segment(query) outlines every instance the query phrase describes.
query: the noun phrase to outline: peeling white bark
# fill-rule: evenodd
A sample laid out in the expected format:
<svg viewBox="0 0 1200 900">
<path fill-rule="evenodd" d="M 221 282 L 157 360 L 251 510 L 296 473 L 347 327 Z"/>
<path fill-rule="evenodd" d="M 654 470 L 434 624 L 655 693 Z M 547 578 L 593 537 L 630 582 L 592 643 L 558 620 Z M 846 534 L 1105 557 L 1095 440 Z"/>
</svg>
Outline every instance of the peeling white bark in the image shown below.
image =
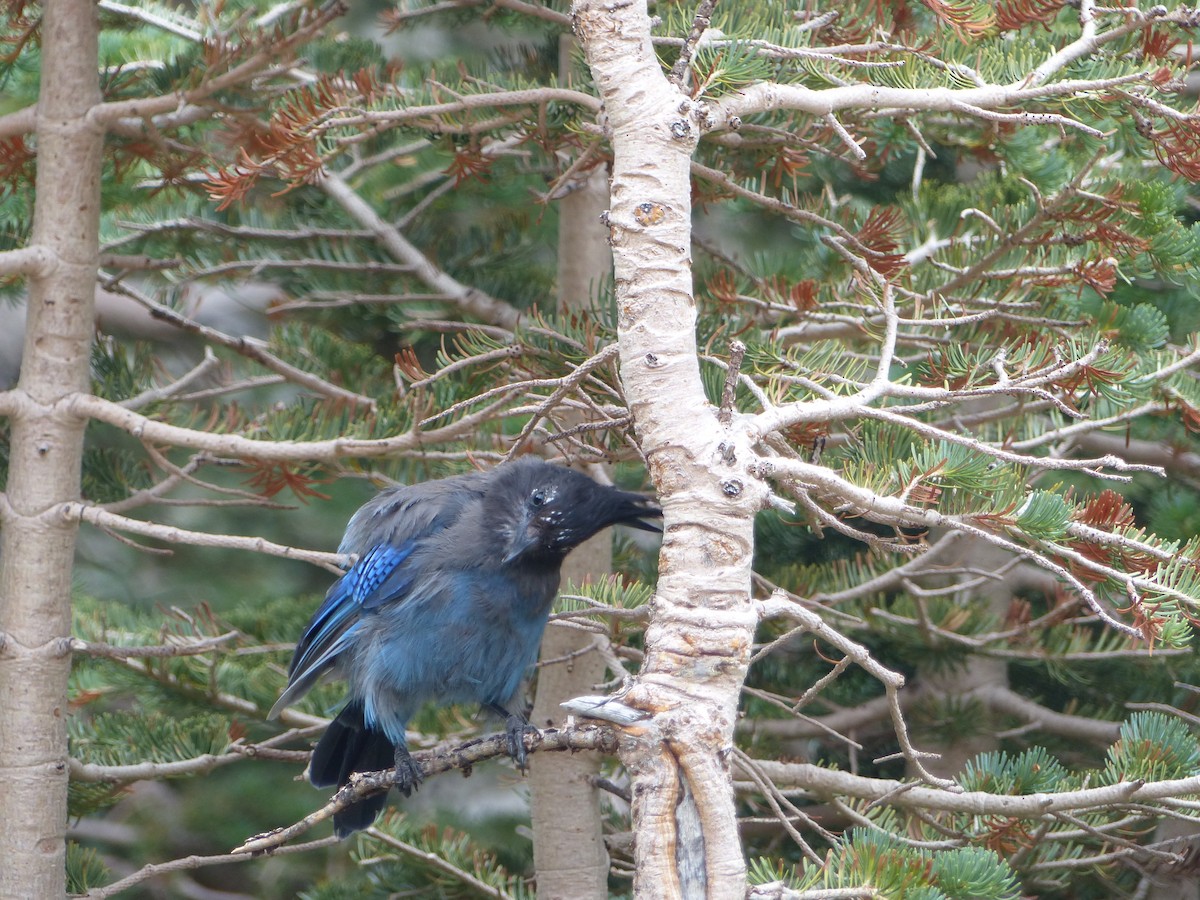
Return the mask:
<svg viewBox="0 0 1200 900">
<path fill-rule="evenodd" d="M 702 390 L 696 342 L 690 254 L 691 222 L 689 164 L 701 127 L 702 111 L 668 81 L 652 49 L 647 3 L 578 0 L 573 8 L 575 26 L 602 98 L 614 156 L 609 217 L 614 258 L 622 379 L 634 420 L 664 511 L 664 542 L 652 619 L 646 634 L 646 657 L 637 683 L 621 700 L 652 715 L 624 731 L 622 758 L 632 775 L 636 858 L 635 895 L 641 898 L 693 897 L 742 898 L 746 889 L 746 872 L 738 835 L 727 756 L 757 617 L 749 602 L 754 516 L 767 492 L 744 468 L 753 458 L 745 439 L 720 425 Z"/>
</svg>

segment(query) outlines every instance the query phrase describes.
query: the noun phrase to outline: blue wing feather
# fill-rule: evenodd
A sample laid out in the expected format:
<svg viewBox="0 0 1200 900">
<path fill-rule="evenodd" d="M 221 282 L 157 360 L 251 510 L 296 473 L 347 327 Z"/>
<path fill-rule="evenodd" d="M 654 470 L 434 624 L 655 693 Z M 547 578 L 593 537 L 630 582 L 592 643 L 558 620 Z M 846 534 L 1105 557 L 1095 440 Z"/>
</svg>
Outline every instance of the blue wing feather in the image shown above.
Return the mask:
<svg viewBox="0 0 1200 900">
<path fill-rule="evenodd" d="M 339 551 L 360 554 L 358 561 L 330 589 L 299 642 L 289 670 L 289 684 L 268 715 L 271 719 L 309 690 L 319 677 L 336 663 L 338 656 L 354 643 L 353 636 L 362 613 L 371 612 L 388 603 L 403 600 L 412 587 L 414 575 L 405 564 L 424 540 L 450 527 L 470 504 L 479 501 L 487 474 L 473 473 L 451 478 L 385 490 L 360 508 L 350 520 Z"/>
<path fill-rule="evenodd" d="M 324 657 L 326 651 L 363 609 L 369 609 L 380 604 L 372 596 L 376 591 L 414 551 L 417 542 L 411 540 L 400 546 L 381 545 L 373 548 L 363 555 L 347 573 L 332 586 L 298 644 L 289 672 L 289 679 L 294 682 L 303 679 L 316 658 Z"/>
<path fill-rule="evenodd" d="M 267 717 L 275 718 L 281 711 L 308 691 L 323 673 L 335 664 L 340 654 L 353 644 L 355 626 L 364 611 L 371 611 L 384 604 L 403 599 L 412 585 L 413 575 L 404 565 L 420 543 L 414 539 L 397 546 L 384 544 L 371 548 L 330 589 L 299 642 L 289 670 L 289 684 Z"/>
</svg>

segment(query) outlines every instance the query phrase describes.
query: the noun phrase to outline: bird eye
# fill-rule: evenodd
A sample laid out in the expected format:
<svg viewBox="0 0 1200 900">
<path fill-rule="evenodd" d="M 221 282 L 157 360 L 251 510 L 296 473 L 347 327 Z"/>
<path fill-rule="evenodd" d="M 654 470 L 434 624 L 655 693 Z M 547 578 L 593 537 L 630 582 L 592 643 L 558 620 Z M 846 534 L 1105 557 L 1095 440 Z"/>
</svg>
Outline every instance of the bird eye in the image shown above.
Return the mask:
<svg viewBox="0 0 1200 900">
<path fill-rule="evenodd" d="M 547 503 L 549 498 L 547 492 L 541 488 L 533 492 L 530 499 L 531 504 L 535 507 L 542 507 Z"/>
</svg>

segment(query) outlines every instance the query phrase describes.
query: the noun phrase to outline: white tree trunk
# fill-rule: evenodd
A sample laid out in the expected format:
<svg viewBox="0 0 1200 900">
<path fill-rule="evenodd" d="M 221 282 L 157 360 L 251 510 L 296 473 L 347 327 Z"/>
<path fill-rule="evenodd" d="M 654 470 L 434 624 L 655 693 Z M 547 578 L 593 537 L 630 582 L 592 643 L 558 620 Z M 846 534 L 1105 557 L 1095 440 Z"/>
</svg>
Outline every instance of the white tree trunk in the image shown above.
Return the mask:
<svg viewBox="0 0 1200 900">
<path fill-rule="evenodd" d="M 728 763 L 740 690 L 746 671 L 757 616 L 750 605 L 753 517 L 764 497 L 761 484 L 745 471 L 753 457 L 745 440 L 720 424 L 702 389 L 696 342 L 690 254 L 691 220 L 689 162 L 700 130 L 700 109 L 665 78 L 651 45 L 646 1 L 576 0 L 574 23 L 604 103 L 614 156 L 609 219 L 614 257 L 623 386 L 664 510 L 664 536 L 658 587 L 646 640 L 646 658 L 638 681 L 622 701 L 651 715 L 642 724 L 625 730 L 621 757 L 632 774 L 636 863 L 635 894 L 640 898 L 678 897 L 743 898 L 747 884 Z"/>
<path fill-rule="evenodd" d="M 22 401 L 11 422 L 10 460 L 0 535 L 0 807 L 0 896 L 20 900 L 62 897 L 65 893 L 65 839 L 67 790 L 66 687 L 69 670 L 70 596 L 76 526 L 53 512 L 55 505 L 78 498 L 84 421 L 62 411 L 59 401 L 70 394 L 89 391 L 89 357 L 97 270 L 102 130 L 88 120 L 88 111 L 99 101 L 97 17 L 94 0 L 47 0 L 42 28 L 43 71 L 37 118 L 37 190 L 32 243 L 48 251 L 52 262 L 30 278 L 26 337 L 19 385 Z"/>
</svg>

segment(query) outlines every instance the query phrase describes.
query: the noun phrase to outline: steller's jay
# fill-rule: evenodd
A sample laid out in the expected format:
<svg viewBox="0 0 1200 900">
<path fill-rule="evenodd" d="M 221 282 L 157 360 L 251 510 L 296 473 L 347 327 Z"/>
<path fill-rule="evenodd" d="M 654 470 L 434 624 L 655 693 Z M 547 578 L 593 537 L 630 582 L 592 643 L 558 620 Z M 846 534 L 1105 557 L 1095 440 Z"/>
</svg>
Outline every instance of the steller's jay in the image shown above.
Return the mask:
<svg viewBox="0 0 1200 900">
<path fill-rule="evenodd" d="M 521 681 L 536 659 L 566 553 L 605 527 L 619 523 L 657 532 L 644 518 L 662 515 L 658 507 L 646 497 L 598 484 L 581 473 L 534 458 L 524 458 L 486 471 L 384 490 L 353 514 L 338 551 L 358 556 L 356 563 L 333 585 L 299 641 L 289 671 L 289 684 L 270 712 L 270 719 L 306 693 L 324 672 L 333 671 L 348 681 L 348 701 L 316 746 L 308 769 L 314 787 L 343 786 L 353 773 L 395 768 L 398 788 L 407 797 L 422 777 L 404 741 L 407 721 L 428 701 L 477 703 L 505 717 L 509 753 L 521 768 L 525 767 L 524 733 L 530 728 L 517 703 Z M 386 794 L 366 798 L 333 817 L 339 838 L 369 826 L 386 803 Z"/>
</svg>

